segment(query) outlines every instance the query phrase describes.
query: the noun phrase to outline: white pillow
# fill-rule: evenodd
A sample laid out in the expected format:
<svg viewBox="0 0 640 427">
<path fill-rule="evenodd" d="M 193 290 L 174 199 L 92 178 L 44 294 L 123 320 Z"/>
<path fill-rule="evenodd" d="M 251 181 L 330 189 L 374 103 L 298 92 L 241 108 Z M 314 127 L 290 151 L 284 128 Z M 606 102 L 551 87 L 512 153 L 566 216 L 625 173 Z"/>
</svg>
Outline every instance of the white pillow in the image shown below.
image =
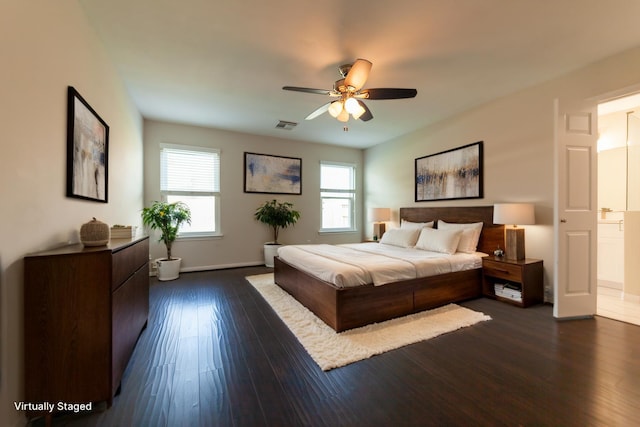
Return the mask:
<svg viewBox="0 0 640 427">
<path fill-rule="evenodd" d="M 426 222 L 412 222 L 404 220 L 402 220 L 401 223 L 400 228 L 403 229 L 421 229 L 426 227 L 429 228 L 433 228 L 434 224 L 434 221 Z"/>
<path fill-rule="evenodd" d="M 395 228 L 389 230 L 384 233 L 380 241 L 380 243 L 403 247 L 411 247 L 415 246 L 417 240 L 421 229 L 403 229 Z"/>
<path fill-rule="evenodd" d="M 438 223 L 438 229 L 457 230 L 462 230 L 463 232 L 458 245 L 457 252 L 472 253 L 476 252 L 479 239 L 483 225 L 483 222 L 471 223 L 449 223 L 439 220 Z"/>
<path fill-rule="evenodd" d="M 457 249 L 463 230 L 445 230 L 439 229 L 423 228 L 421 231 L 417 242 L 414 248 L 430 251 L 450 254 L 454 254 Z"/>
</svg>

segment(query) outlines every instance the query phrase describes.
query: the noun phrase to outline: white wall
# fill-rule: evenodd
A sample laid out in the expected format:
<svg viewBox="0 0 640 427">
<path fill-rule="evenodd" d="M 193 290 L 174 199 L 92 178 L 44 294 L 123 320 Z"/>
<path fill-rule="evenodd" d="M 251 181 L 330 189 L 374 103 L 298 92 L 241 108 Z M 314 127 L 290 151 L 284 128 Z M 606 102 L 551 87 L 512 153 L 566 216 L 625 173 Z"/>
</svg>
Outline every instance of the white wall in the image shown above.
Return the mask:
<svg viewBox="0 0 640 427">
<path fill-rule="evenodd" d="M 357 190 L 358 212 L 362 203 L 362 176 L 363 150 L 328 145 L 303 143 L 290 140 L 265 137 L 208 128 L 144 120 L 145 158 L 145 202 L 148 206 L 153 200 L 160 200 L 159 181 L 159 145 L 165 143 L 221 148 L 221 217 L 223 238 L 180 239 L 174 243 L 172 254 L 183 258 L 182 269 L 186 271 L 210 268 L 219 268 L 263 264 L 262 246 L 264 242 L 272 240 L 271 229 L 253 219 L 253 214 L 258 206 L 268 200 L 275 199 L 292 202 L 296 210 L 301 211 L 301 218 L 294 226 L 280 232 L 279 241 L 284 244 L 301 243 L 343 243 L 360 241 L 363 232 L 349 233 L 319 234 L 320 224 L 320 161 L 334 161 L 356 164 L 359 184 Z M 302 158 L 302 195 L 291 195 L 243 193 L 244 151 Z M 165 254 L 164 245 L 157 243 L 157 236 L 153 236 L 151 250 L 154 259 Z M 358 222 L 361 226 L 359 214 Z"/>
<path fill-rule="evenodd" d="M 494 101 L 439 123 L 369 149 L 365 153 L 365 194 L 366 206 L 391 206 L 396 226 L 399 207 L 405 206 L 457 206 L 490 205 L 496 202 L 533 202 L 536 206 L 536 225 L 526 227 L 526 257 L 544 259 L 546 300 L 553 301 L 554 245 L 553 220 L 554 196 L 554 99 L 580 99 L 595 98 L 603 100 L 614 95 L 640 89 L 640 49 L 634 49 L 554 80 Z M 484 198 L 443 202 L 414 202 L 414 159 L 478 141 L 484 141 Z"/>
<path fill-rule="evenodd" d="M 23 309 L 23 255 L 69 241 L 78 241 L 78 228 L 94 216 L 108 223 L 139 223 L 139 211 L 142 206 L 142 120 L 76 0 L 44 1 L 3 0 L 0 4 L 0 44 L 2 95 L 0 99 L 0 115 L 2 136 L 0 140 L 0 265 L 1 269 L 0 282 L 0 425 L 21 425 L 26 421 L 25 416 L 14 409 L 14 401 L 23 400 Z M 109 204 L 65 198 L 67 88 L 73 85 L 110 127 L 109 170 Z"/>
<path fill-rule="evenodd" d="M 627 119 L 627 114 L 623 111 L 600 116 L 598 118 L 599 143 L 598 162 L 598 208 L 606 207 L 615 211 L 626 211 L 627 200 L 626 193 L 627 169 L 627 151 L 626 147 Z"/>
</svg>

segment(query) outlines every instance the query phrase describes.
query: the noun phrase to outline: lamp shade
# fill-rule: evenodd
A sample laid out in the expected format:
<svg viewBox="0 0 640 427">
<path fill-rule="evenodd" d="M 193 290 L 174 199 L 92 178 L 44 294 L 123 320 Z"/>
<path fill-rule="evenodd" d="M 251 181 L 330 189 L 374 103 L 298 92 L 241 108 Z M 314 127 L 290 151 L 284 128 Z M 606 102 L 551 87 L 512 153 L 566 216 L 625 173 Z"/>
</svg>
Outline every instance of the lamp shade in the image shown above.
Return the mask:
<svg viewBox="0 0 640 427">
<path fill-rule="evenodd" d="M 493 222 L 496 224 L 523 225 L 535 224 L 534 205 L 530 203 L 502 203 L 498 204 L 494 204 Z"/>
<path fill-rule="evenodd" d="M 357 99 L 353 98 L 354 97 L 349 97 L 345 102 L 344 107 L 349 113 L 353 114 L 358 111 L 359 105 Z"/>
<path fill-rule="evenodd" d="M 339 100 L 331 103 L 328 109 L 328 111 L 332 117 L 337 118 L 339 114 L 343 111 L 343 107 L 342 102 L 343 101 Z"/>
<path fill-rule="evenodd" d="M 371 219 L 373 222 L 388 221 L 390 220 L 390 208 L 370 208 L 369 211 L 369 215 Z"/>
<path fill-rule="evenodd" d="M 352 115 L 355 120 L 358 120 L 366 111 L 364 107 L 360 104 L 358 104 L 356 110 Z"/>
</svg>

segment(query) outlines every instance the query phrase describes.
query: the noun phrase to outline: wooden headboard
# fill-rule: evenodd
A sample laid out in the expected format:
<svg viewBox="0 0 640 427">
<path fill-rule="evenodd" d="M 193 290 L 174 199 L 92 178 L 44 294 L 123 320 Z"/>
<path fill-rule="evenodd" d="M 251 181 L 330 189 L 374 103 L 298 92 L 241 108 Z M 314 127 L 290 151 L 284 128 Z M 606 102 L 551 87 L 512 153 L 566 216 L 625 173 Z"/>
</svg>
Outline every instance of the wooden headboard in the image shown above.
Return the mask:
<svg viewBox="0 0 640 427">
<path fill-rule="evenodd" d="M 504 237 L 504 225 L 497 225 L 493 223 L 493 206 L 474 206 L 472 207 L 410 207 L 400 208 L 400 218 L 412 222 L 425 222 L 432 221 L 436 222 L 440 220 L 451 223 L 463 223 L 482 222 L 484 223 L 477 250 L 491 255 L 498 247 L 504 250 L 505 246 Z"/>
</svg>

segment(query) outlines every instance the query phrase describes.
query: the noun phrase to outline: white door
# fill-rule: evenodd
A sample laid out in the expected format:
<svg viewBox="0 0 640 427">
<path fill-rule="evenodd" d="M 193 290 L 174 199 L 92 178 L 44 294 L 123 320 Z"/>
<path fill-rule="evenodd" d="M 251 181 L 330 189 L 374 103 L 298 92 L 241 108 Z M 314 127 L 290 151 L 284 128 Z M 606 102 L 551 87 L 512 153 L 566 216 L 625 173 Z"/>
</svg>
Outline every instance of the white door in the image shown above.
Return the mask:
<svg viewBox="0 0 640 427">
<path fill-rule="evenodd" d="M 555 168 L 556 188 L 554 226 L 556 264 L 554 282 L 554 316 L 559 318 L 587 317 L 596 314 L 597 298 L 597 126 L 597 101 L 567 102 L 561 98 L 555 102 L 556 155 Z"/>
</svg>

